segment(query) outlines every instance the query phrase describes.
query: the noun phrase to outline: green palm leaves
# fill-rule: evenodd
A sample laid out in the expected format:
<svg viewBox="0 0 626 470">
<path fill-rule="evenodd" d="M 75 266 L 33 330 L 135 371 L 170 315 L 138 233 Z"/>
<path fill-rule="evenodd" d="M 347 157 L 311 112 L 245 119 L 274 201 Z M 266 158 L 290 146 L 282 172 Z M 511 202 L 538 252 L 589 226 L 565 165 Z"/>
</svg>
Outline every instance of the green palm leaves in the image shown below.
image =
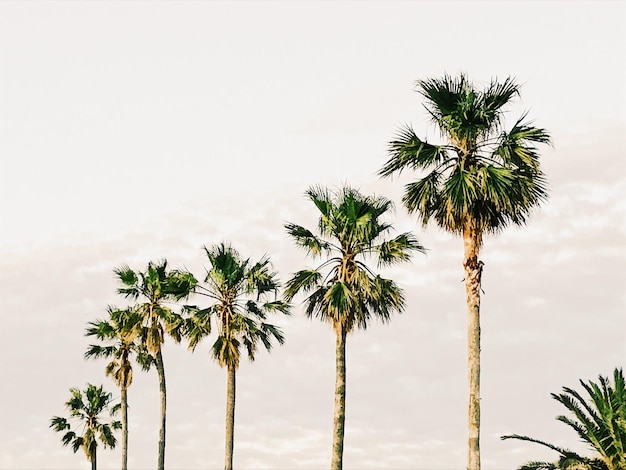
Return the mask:
<svg viewBox="0 0 626 470">
<path fill-rule="evenodd" d="M 217 331 L 217 337 L 212 347 L 212 355 L 222 368 L 231 365 L 238 369 L 241 352 L 244 347 L 249 359 L 254 360 L 257 348 L 261 344 L 270 351 L 274 339 L 282 345 L 284 338 L 279 328 L 265 322 L 268 314 L 277 313 L 289 314 L 289 304 L 277 298 L 279 284 L 275 273 L 271 269 L 269 258 L 265 257 L 255 263 L 241 257 L 237 250 L 224 242 L 204 249 L 211 266 L 207 273 L 204 285 L 199 285 L 196 292 L 210 298 L 214 303 L 205 309 L 192 308 L 193 313 L 186 324 L 187 336 L 190 348 L 195 349 L 198 343 L 212 331 L 212 320 Z"/>
<path fill-rule="evenodd" d="M 110 306 L 106 309 L 109 316 L 109 320 L 100 320 L 89 322 L 86 332 L 86 336 L 94 337 L 102 344 L 91 344 L 85 354 L 86 359 L 106 358 L 111 360 L 106 367 L 106 374 L 112 377 L 120 388 L 127 388 L 131 385 L 133 372 L 131 359 L 134 355 L 138 363 L 146 370 L 150 367 L 152 359 L 140 342 L 143 332 L 141 326 L 142 316 L 136 310 L 130 309 L 119 310 Z"/>
<path fill-rule="evenodd" d="M 403 128 L 389 145 L 390 158 L 379 172 L 383 177 L 408 169 L 425 172 L 420 179 L 406 186 L 403 201 L 408 210 L 417 214 L 425 225 L 432 218 L 442 227 L 459 235 L 470 218 L 481 232 L 496 232 L 511 223 L 524 224 L 531 209 L 548 196 L 544 177 L 539 168 L 539 158 L 536 145 L 550 143 L 550 137 L 544 129 L 534 127 L 522 117 L 507 131 L 503 129 L 505 107 L 519 92 L 519 88 L 510 77 L 502 83 L 492 81 L 484 90 L 479 90 L 464 75 L 454 78 L 446 75 L 442 78 L 417 81 L 418 90 L 425 99 L 425 106 L 447 143 L 442 145 L 434 145 L 418 137 L 410 127 Z"/>
<path fill-rule="evenodd" d="M 180 316 L 171 309 L 168 304 L 187 298 L 196 286 L 196 280 L 190 273 L 178 270 L 167 271 L 167 261 L 163 260 L 155 263 L 151 261 L 144 272 L 136 272 L 125 266 L 113 270 L 123 287 L 118 288 L 118 293 L 137 302 L 136 310 L 143 318 L 142 324 L 148 329 L 143 332 L 146 347 L 151 354 L 155 354 L 160 351 L 166 332 L 176 341 L 180 341 L 182 320 Z"/>
<path fill-rule="evenodd" d="M 502 439 L 514 439 L 537 443 L 552 449 L 560 454 L 558 463 L 538 462 L 531 462 L 522 466 L 520 470 L 540 469 L 579 470 L 622 470 L 626 468 L 626 383 L 621 369 L 615 369 L 613 375 L 613 383 L 607 378 L 599 376 L 599 383 L 591 382 L 585 383 L 581 379 L 580 383 L 589 396 L 588 400 L 575 390 L 564 386 L 562 394 L 550 394 L 553 398 L 566 407 L 571 416 L 560 415 L 556 419 L 570 426 L 578 435 L 581 440 L 589 445 L 600 457 L 591 458 L 583 457 L 573 452 L 546 442 L 517 434 L 502 436 Z"/>
<path fill-rule="evenodd" d="M 111 407 L 112 395 L 104 391 L 102 386 L 87 384 L 87 388 L 83 391 L 76 388 L 70 388 L 71 397 L 65 404 L 69 414 L 69 419 L 62 417 L 52 417 L 50 427 L 57 432 L 64 432 L 62 442 L 64 446 L 71 445 L 75 454 L 81 447 L 92 465 L 92 470 L 96 469 L 96 451 L 99 439 L 105 449 L 109 447 L 114 448 L 116 444 L 116 439 L 114 435 L 114 431 L 121 428 L 121 423 L 117 421 L 105 422 L 103 414 L 108 413 L 110 417 L 116 415 L 120 405 Z M 77 426 L 72 430 L 71 420 L 79 421 Z"/>
<path fill-rule="evenodd" d="M 314 259 L 326 255 L 326 259 L 318 268 L 297 271 L 287 283 L 284 297 L 290 301 L 300 292 L 306 294 L 305 311 L 307 315 L 331 323 L 336 333 L 336 375 L 334 425 L 331 470 L 342 469 L 345 416 L 346 378 L 345 351 L 347 334 L 355 328 L 366 328 L 371 317 L 376 317 L 385 322 L 389 320 L 391 313 L 403 311 L 404 297 L 400 288 L 391 280 L 385 279 L 374 273 L 365 261 L 370 257 L 377 258 L 379 267 L 408 260 L 413 251 L 424 251 L 412 234 L 404 233 L 388 240 L 384 239 L 392 227 L 380 219 L 392 208 L 391 202 L 383 197 L 364 196 L 354 189 L 345 187 L 333 193 L 323 188 L 310 188 L 306 194 L 320 212 L 318 227 L 320 237 L 306 228 L 290 223 L 284 226 L 297 245 L 305 249 Z"/>
<path fill-rule="evenodd" d="M 299 271 L 287 282 L 285 296 L 289 301 L 300 291 L 309 295 L 305 301 L 307 315 L 320 318 L 347 332 L 351 331 L 354 327 L 365 328 L 373 315 L 387 322 L 392 311 L 401 311 L 404 305 L 404 298 L 400 289 L 391 281 L 374 274 L 365 262 L 367 257 L 377 257 L 379 267 L 409 260 L 412 251 L 424 251 L 412 234 L 404 233 L 388 240 L 381 239 L 391 230 L 392 226 L 379 219 L 392 208 L 392 202 L 382 197 L 364 196 L 354 189 L 347 187 L 333 193 L 323 188 L 310 188 L 306 194 L 320 212 L 318 227 L 321 237 L 316 236 L 309 230 L 291 223 L 284 225 L 297 245 L 302 247 L 314 258 L 327 254 L 328 259 L 316 269 Z"/>
</svg>

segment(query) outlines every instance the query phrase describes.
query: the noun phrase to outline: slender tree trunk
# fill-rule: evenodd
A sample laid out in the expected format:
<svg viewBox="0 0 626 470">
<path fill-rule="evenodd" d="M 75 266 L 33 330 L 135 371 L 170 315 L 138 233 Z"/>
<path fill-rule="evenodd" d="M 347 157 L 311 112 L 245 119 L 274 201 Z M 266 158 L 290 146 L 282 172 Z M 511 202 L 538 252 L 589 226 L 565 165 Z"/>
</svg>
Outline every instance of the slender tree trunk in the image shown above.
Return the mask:
<svg viewBox="0 0 626 470">
<path fill-rule="evenodd" d="M 91 451 L 91 470 L 97 470 L 97 464 L 96 447 L 94 446 Z"/>
<path fill-rule="evenodd" d="M 128 413 L 127 396 L 127 388 L 123 386 L 121 388 L 121 399 L 122 421 L 122 470 L 127 470 L 127 460 L 128 438 L 128 418 L 127 411 Z"/>
<path fill-rule="evenodd" d="M 226 415 L 225 449 L 225 470 L 232 470 L 233 466 L 234 433 L 235 407 L 236 381 L 236 367 L 232 364 L 227 365 L 227 392 Z"/>
<path fill-rule="evenodd" d="M 164 367 L 161 350 L 159 349 L 156 354 L 156 365 L 159 379 L 160 399 L 161 423 L 159 435 L 158 456 L 158 470 L 164 470 L 165 454 L 166 419 L 166 387 Z"/>
<path fill-rule="evenodd" d="M 345 418 L 346 371 L 345 351 L 346 345 L 346 334 L 345 329 L 340 324 L 335 327 L 336 333 L 336 377 L 335 396 L 334 419 L 334 426 L 332 456 L 331 470 L 342 470 Z"/>
<path fill-rule="evenodd" d="M 469 392 L 468 421 L 468 470 L 481 470 L 479 441 L 480 435 L 480 300 L 481 278 L 483 263 L 477 259 L 482 243 L 482 234 L 469 222 L 463 229 L 464 253 L 464 262 L 466 297 L 468 316 L 468 370 Z"/>
</svg>

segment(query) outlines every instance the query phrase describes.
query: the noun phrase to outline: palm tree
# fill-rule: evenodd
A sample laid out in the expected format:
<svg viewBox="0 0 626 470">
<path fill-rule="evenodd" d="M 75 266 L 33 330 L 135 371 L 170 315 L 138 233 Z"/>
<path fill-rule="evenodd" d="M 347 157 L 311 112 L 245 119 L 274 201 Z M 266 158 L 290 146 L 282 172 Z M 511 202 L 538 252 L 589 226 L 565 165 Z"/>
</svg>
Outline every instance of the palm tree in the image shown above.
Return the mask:
<svg viewBox="0 0 626 470">
<path fill-rule="evenodd" d="M 336 373 L 334 426 L 331 470 L 342 469 L 345 416 L 346 378 L 345 347 L 347 334 L 357 328 L 365 329 L 372 316 L 376 316 L 384 322 L 388 321 L 392 312 L 401 312 L 404 307 L 404 297 L 400 288 L 391 280 L 376 275 L 365 263 L 367 256 L 377 256 L 379 267 L 409 260 L 411 251 L 424 251 L 415 238 L 409 232 L 385 241 L 381 239 L 391 229 L 391 225 L 381 221 L 380 217 L 392 208 L 392 203 L 383 197 L 365 196 L 349 186 L 333 193 L 324 188 L 311 188 L 305 193 L 320 211 L 319 228 L 320 236 L 301 226 L 289 223 L 285 227 L 298 246 L 304 248 L 314 259 L 327 254 L 327 258 L 317 269 L 307 269 L 296 272 L 286 285 L 285 298 L 290 301 L 300 291 L 308 295 L 305 301 L 307 317 L 315 317 L 332 324 L 336 337 Z"/>
<path fill-rule="evenodd" d="M 440 79 L 421 80 L 417 82 L 418 91 L 426 100 L 425 107 L 447 143 L 436 145 L 419 138 L 410 126 L 404 127 L 389 145 L 389 159 L 379 172 L 381 176 L 387 177 L 407 169 L 422 171 L 421 178 L 405 186 L 403 201 L 409 212 L 416 214 L 424 226 L 432 219 L 444 230 L 461 236 L 464 244 L 464 269 L 468 321 L 469 417 L 468 470 L 480 470 L 479 434 L 480 430 L 480 297 L 483 262 L 478 259 L 484 235 L 501 231 L 510 224 L 524 225 L 531 211 L 547 197 L 545 180 L 539 166 L 539 157 L 535 144 L 545 144 L 551 142 L 547 131 L 525 122 L 526 114 L 519 118 L 508 131 L 504 129 L 504 109 L 519 92 L 519 86 L 509 77 L 503 83 L 493 80 L 485 89 L 479 89 L 463 75 L 454 78 L 446 75 Z"/>
<path fill-rule="evenodd" d="M 112 395 L 104 391 L 102 386 L 88 385 L 84 392 L 76 388 L 70 388 L 71 397 L 65 404 L 70 416 L 69 420 L 63 417 L 54 416 L 51 420 L 50 427 L 57 432 L 65 432 L 61 440 L 64 446 L 71 444 L 74 454 L 82 447 L 91 465 L 92 470 L 96 470 L 98 439 L 102 443 L 104 448 L 114 448 L 116 444 L 116 439 L 113 431 L 120 429 L 121 423 L 115 420 L 109 423 L 103 421 L 102 415 L 106 410 L 111 417 L 115 415 L 119 409 L 119 404 L 111 407 Z M 72 432 L 70 420 L 75 419 L 80 421 L 79 427 L 82 427 L 82 433 Z"/>
<path fill-rule="evenodd" d="M 244 346 L 249 359 L 254 360 L 257 347 L 260 342 L 269 352 L 273 338 L 283 345 L 284 338 L 279 328 L 265 322 L 268 313 L 278 312 L 289 315 L 289 303 L 275 299 L 279 286 L 275 273 L 271 271 L 269 258 L 265 257 L 253 265 L 249 259 L 243 259 L 235 249 L 225 243 L 221 243 L 204 249 L 211 265 L 205 279 L 206 286 L 198 286 L 195 292 L 211 298 L 214 304 L 204 309 L 191 308 L 193 313 L 186 321 L 186 334 L 189 339 L 189 348 L 194 350 L 200 341 L 211 332 L 211 318 L 215 321 L 217 336 L 210 352 L 219 365 L 227 369 L 226 437 L 225 438 L 225 470 L 232 470 L 234 441 L 234 425 L 236 378 L 236 371 L 240 362 L 241 350 Z M 275 297 L 268 297 L 273 292 Z"/>
<path fill-rule="evenodd" d="M 180 328 L 182 324 L 182 317 L 165 304 L 187 298 L 196 286 L 196 280 L 190 273 L 178 270 L 167 271 L 167 261 L 163 260 L 156 263 L 150 262 L 144 272 L 135 272 L 126 265 L 113 270 L 124 287 L 118 289 L 118 293 L 133 300 L 143 300 L 134 307 L 140 317 L 140 321 L 143 328 L 142 341 L 149 354 L 153 356 L 159 379 L 161 419 L 160 424 L 158 456 L 158 470 L 164 470 L 165 460 L 166 414 L 166 387 L 164 365 L 162 355 L 162 346 L 166 332 L 177 342 L 181 340 Z"/>
<path fill-rule="evenodd" d="M 570 426 L 578 435 L 581 440 L 586 443 L 597 453 L 598 457 L 588 458 L 571 451 L 540 440 L 515 434 L 502 436 L 501 439 L 514 439 L 538 443 L 559 453 L 559 460 L 555 463 L 533 461 L 521 466 L 518 470 L 626 470 L 626 384 L 622 370 L 615 368 L 613 375 L 613 384 L 605 377 L 599 375 L 599 384 L 591 381 L 587 384 L 581 380 L 581 384 L 589 396 L 590 401 L 585 400 L 577 391 L 567 387 L 563 388 L 564 393 L 550 395 L 563 405 L 573 417 L 560 415 L 556 419 Z"/>
<path fill-rule="evenodd" d="M 106 375 L 112 376 L 121 391 L 122 431 L 122 470 L 127 470 L 128 438 L 128 410 L 127 391 L 132 382 L 133 372 L 131 357 L 135 354 L 137 362 L 147 371 L 152 363 L 152 358 L 139 341 L 142 333 L 141 322 L 141 315 L 136 311 L 132 309 L 119 310 L 108 306 L 109 319 L 90 322 L 86 332 L 86 336 L 93 336 L 105 344 L 90 345 L 85 353 L 85 358 L 110 358 L 111 360 L 106 367 Z"/>
</svg>

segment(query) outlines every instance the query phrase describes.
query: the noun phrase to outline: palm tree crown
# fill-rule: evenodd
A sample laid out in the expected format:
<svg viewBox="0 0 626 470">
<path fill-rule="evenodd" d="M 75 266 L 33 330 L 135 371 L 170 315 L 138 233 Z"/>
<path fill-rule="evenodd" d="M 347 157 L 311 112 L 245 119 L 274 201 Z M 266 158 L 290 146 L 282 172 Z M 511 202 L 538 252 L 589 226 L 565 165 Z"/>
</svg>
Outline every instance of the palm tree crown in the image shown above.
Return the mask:
<svg viewBox="0 0 626 470">
<path fill-rule="evenodd" d="M 151 261 L 144 272 L 135 272 L 127 266 L 123 266 L 114 270 L 114 272 L 123 286 L 117 290 L 122 296 L 135 300 L 143 300 L 136 306 L 136 310 L 141 316 L 143 325 L 148 329 L 143 332 L 146 347 L 150 353 L 154 354 L 161 349 L 165 333 L 170 334 L 175 341 L 180 341 L 181 317 L 165 304 L 175 302 L 187 298 L 196 286 L 196 280 L 190 273 L 178 270 L 167 271 L 167 261 L 163 260 L 155 263 Z"/>
<path fill-rule="evenodd" d="M 110 417 L 114 416 L 119 411 L 119 405 L 111 407 L 112 395 L 104 391 L 102 386 L 87 384 L 87 388 L 83 392 L 77 388 L 70 388 L 71 398 L 64 404 L 69 412 L 69 419 L 62 417 L 52 417 L 50 427 L 57 432 L 65 432 L 62 438 L 62 442 L 64 446 L 71 444 L 75 454 L 82 447 L 88 459 L 92 464 L 92 468 L 95 468 L 97 441 L 102 442 L 104 448 L 114 448 L 116 444 L 116 439 L 113 431 L 121 428 L 121 422 L 114 420 L 109 423 L 104 421 L 103 413 L 107 411 Z M 72 431 L 70 420 L 79 420 L 82 432 Z"/>
<path fill-rule="evenodd" d="M 290 236 L 314 258 L 327 254 L 329 258 L 317 268 L 298 271 L 286 285 L 286 297 L 289 301 L 299 292 L 310 293 L 305 302 L 307 316 L 314 316 L 331 323 L 334 327 L 347 333 L 356 328 L 365 328 L 373 315 L 387 322 L 392 311 L 402 311 L 404 304 L 404 297 L 398 286 L 392 281 L 374 274 L 365 262 L 367 256 L 377 256 L 379 267 L 409 260 L 411 251 L 425 251 L 412 234 L 403 233 L 390 240 L 381 240 L 392 229 L 391 225 L 380 220 L 381 216 L 392 208 L 392 203 L 387 198 L 361 195 L 356 189 L 345 187 L 332 194 L 328 189 L 310 188 L 306 194 L 320 212 L 318 227 L 321 237 L 306 228 L 290 223 L 285 226 Z"/>
<path fill-rule="evenodd" d="M 152 360 L 140 341 L 142 335 L 141 322 L 142 317 L 136 310 L 130 309 L 119 310 L 110 306 L 106 309 L 109 316 L 109 320 L 100 320 L 89 322 L 85 335 L 97 338 L 103 344 L 90 344 L 85 354 L 86 359 L 108 358 L 112 360 L 106 366 L 106 374 L 112 377 L 120 388 L 129 388 L 132 382 L 133 372 L 131 358 L 134 354 L 138 362 L 144 370 L 149 370 Z"/>
<path fill-rule="evenodd" d="M 265 322 L 268 313 L 278 312 L 289 315 L 289 304 L 275 297 L 280 285 L 276 278 L 276 273 L 271 271 L 269 257 L 264 257 L 255 263 L 241 257 L 237 250 L 224 242 L 204 249 L 211 265 L 204 280 L 205 284 L 197 287 L 196 293 L 206 296 L 213 300 L 213 304 L 205 309 L 191 308 L 193 313 L 187 321 L 187 335 L 190 347 L 193 351 L 200 341 L 211 332 L 211 319 L 214 320 L 217 331 L 216 339 L 212 347 L 212 355 L 221 367 L 226 367 L 231 365 L 238 369 L 242 345 L 244 347 L 250 360 L 254 360 L 257 347 L 261 343 L 268 350 L 272 349 L 272 338 L 283 344 L 284 338 L 279 328 Z M 268 294 L 274 294 L 274 298 L 270 298 Z"/>
<path fill-rule="evenodd" d="M 626 384 L 622 370 L 615 368 L 613 375 L 613 384 L 605 377 L 599 375 L 599 384 L 592 381 L 585 383 L 581 379 L 580 383 L 589 396 L 588 400 L 575 390 L 565 386 L 562 394 L 550 394 L 553 398 L 566 407 L 572 416 L 559 415 L 556 419 L 570 426 L 578 435 L 581 440 L 589 445 L 599 456 L 591 458 L 581 456 L 574 452 L 537 439 L 515 434 L 502 436 L 502 439 L 514 439 L 538 443 L 559 453 L 559 460 L 555 463 L 533 461 L 521 466 L 519 470 L 626 470 Z"/>
<path fill-rule="evenodd" d="M 403 201 L 408 210 L 417 214 L 425 225 L 433 217 L 438 225 L 449 231 L 460 234 L 469 220 L 477 230 L 484 233 L 498 231 L 510 223 L 523 224 L 530 210 L 547 197 L 545 180 L 539 166 L 539 157 L 535 144 L 551 142 L 545 129 L 538 128 L 525 121 L 527 115 L 522 115 L 507 132 L 503 129 L 505 108 L 519 92 L 519 86 L 510 77 L 501 83 L 493 80 L 484 90 L 480 90 L 463 75 L 455 78 L 446 75 L 440 79 L 418 80 L 418 92 L 426 99 L 425 107 L 447 143 L 436 145 L 419 138 L 410 126 L 406 126 L 389 145 L 390 158 L 378 174 L 385 176 L 408 169 L 426 172 L 424 176 L 415 182 L 406 185 Z"/>
</svg>

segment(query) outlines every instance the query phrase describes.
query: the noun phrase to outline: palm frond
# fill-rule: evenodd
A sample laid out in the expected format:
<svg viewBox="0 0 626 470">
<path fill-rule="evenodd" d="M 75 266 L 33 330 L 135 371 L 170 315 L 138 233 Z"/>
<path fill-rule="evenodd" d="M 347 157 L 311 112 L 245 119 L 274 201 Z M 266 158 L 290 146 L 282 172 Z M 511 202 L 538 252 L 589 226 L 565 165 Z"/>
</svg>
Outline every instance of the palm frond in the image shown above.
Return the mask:
<svg viewBox="0 0 626 470">
<path fill-rule="evenodd" d="M 501 436 L 501 440 L 514 439 L 519 440 L 536 443 L 542 445 L 551 449 L 555 451 L 564 456 L 571 456 L 576 454 L 569 450 L 538 439 L 533 438 L 526 436 L 516 434 L 512 434 L 508 435 Z"/>
<path fill-rule="evenodd" d="M 265 302 L 262 307 L 265 311 L 274 313 L 279 312 L 285 315 L 291 315 L 291 303 L 280 300 L 273 300 L 275 301 Z"/>
<path fill-rule="evenodd" d="M 322 278 L 322 274 L 317 270 L 301 270 L 294 274 L 290 280 L 286 284 L 284 295 L 285 300 L 289 302 L 301 291 L 307 293 L 318 286 Z"/>
<path fill-rule="evenodd" d="M 212 354 L 222 368 L 231 365 L 237 369 L 239 366 L 239 361 L 240 355 L 239 348 L 241 343 L 238 339 L 230 337 L 230 338 L 220 335 L 219 335 L 214 343 L 212 347 Z"/>
<path fill-rule="evenodd" d="M 551 394 L 553 398 L 566 407 L 573 417 L 559 415 L 556 419 L 572 428 L 584 442 L 588 443 L 598 456 L 591 458 L 581 456 L 573 452 L 545 442 L 523 436 L 503 436 L 502 439 L 513 438 L 535 442 L 557 451 L 561 456 L 556 468 L 560 469 L 577 468 L 584 468 L 590 470 L 620 470 L 626 467 L 626 455 L 624 451 L 624 444 L 626 440 L 626 421 L 620 419 L 626 412 L 626 401 L 625 386 L 621 370 L 616 369 L 614 373 L 615 384 L 611 384 L 607 378 L 599 376 L 599 385 L 591 381 L 586 383 L 581 380 L 581 384 L 592 400 L 588 401 L 577 391 L 568 387 L 563 387 L 563 394 Z"/>
<path fill-rule="evenodd" d="M 523 115 L 508 132 L 504 132 L 500 135 L 498 143 L 492 151 L 492 155 L 501 159 L 504 165 L 519 168 L 533 173 L 538 171 L 539 167 L 539 156 L 535 144 L 551 144 L 551 137 L 545 129 L 535 127 L 523 121 L 527 115 Z"/>
<path fill-rule="evenodd" d="M 320 256 L 323 252 L 327 252 L 332 248 L 329 244 L 323 240 L 317 237 L 310 231 L 298 225 L 287 223 L 289 224 L 285 224 L 285 228 L 290 236 L 295 239 L 296 245 L 306 249 L 313 257 Z"/>
<path fill-rule="evenodd" d="M 442 176 L 438 171 L 434 170 L 424 177 L 412 183 L 405 185 L 405 192 L 402 200 L 405 206 L 410 213 L 417 213 L 423 225 L 426 225 L 435 211 L 441 206 L 440 202 L 441 198 L 440 194 L 442 181 Z"/>
<path fill-rule="evenodd" d="M 98 358 L 108 358 L 116 355 L 117 349 L 113 346 L 107 346 L 95 345 L 91 344 L 93 345 L 89 345 L 87 350 L 84 354 L 85 359 Z"/>
<path fill-rule="evenodd" d="M 378 251 L 379 266 L 392 265 L 400 262 L 409 261 L 413 251 L 425 253 L 425 249 L 411 232 L 405 232 L 390 240 L 384 241 L 376 247 L 377 253 Z"/>
<path fill-rule="evenodd" d="M 450 158 L 445 146 L 437 146 L 419 138 L 411 127 L 405 126 L 399 130 L 394 139 L 389 143 L 388 152 L 390 158 L 378 172 L 379 176 L 388 177 L 396 172 L 401 173 L 404 169 L 418 170 L 440 165 Z"/>
<path fill-rule="evenodd" d="M 70 425 L 68 421 L 64 418 L 55 416 L 51 420 L 51 422 L 49 426 L 50 427 L 56 432 L 60 432 L 70 428 Z"/>
<path fill-rule="evenodd" d="M 211 315 L 216 312 L 215 306 L 203 309 L 194 309 L 193 313 L 184 320 L 184 335 L 188 340 L 188 345 L 190 350 L 194 351 L 200 341 L 211 333 Z"/>
</svg>

